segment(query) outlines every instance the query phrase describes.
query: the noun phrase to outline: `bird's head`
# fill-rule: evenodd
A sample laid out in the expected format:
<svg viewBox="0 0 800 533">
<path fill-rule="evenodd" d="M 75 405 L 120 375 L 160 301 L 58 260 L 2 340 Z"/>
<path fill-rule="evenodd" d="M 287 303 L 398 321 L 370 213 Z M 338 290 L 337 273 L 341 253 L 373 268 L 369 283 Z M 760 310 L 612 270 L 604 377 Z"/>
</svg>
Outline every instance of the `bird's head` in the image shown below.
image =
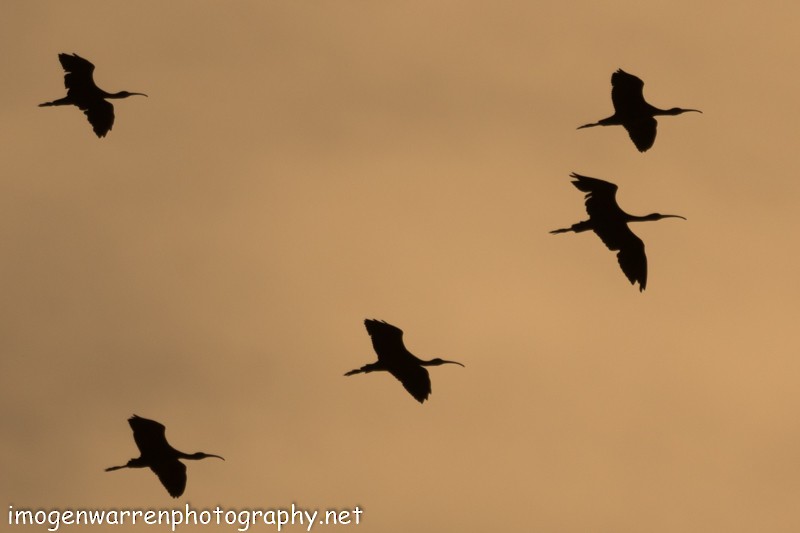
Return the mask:
<svg viewBox="0 0 800 533">
<path fill-rule="evenodd" d="M 694 109 L 686 109 L 675 107 L 668 110 L 668 114 L 673 115 L 678 115 L 687 112 L 695 112 L 702 113 L 702 111 Z"/>
<path fill-rule="evenodd" d="M 455 361 L 445 360 L 444 360 L 440 358 L 434 358 L 428 362 L 429 367 L 430 366 L 439 366 L 445 364 L 456 364 L 463 367 L 466 366 L 461 363 Z"/>
<path fill-rule="evenodd" d="M 114 97 L 119 98 L 125 98 L 136 95 L 140 95 L 146 97 L 149 96 L 144 93 L 132 92 L 124 91 L 120 91 L 114 95 Z"/>
<path fill-rule="evenodd" d="M 653 213 L 647 216 L 643 219 L 655 221 L 656 220 L 660 220 L 666 218 L 679 218 L 685 220 L 687 219 L 683 216 L 675 215 L 655 213 Z"/>
<path fill-rule="evenodd" d="M 193 459 L 197 460 L 207 458 L 213 457 L 214 458 L 218 458 L 224 460 L 224 458 L 220 456 L 212 454 L 208 454 L 203 452 L 198 452 L 184 458 L 189 459 Z"/>
</svg>

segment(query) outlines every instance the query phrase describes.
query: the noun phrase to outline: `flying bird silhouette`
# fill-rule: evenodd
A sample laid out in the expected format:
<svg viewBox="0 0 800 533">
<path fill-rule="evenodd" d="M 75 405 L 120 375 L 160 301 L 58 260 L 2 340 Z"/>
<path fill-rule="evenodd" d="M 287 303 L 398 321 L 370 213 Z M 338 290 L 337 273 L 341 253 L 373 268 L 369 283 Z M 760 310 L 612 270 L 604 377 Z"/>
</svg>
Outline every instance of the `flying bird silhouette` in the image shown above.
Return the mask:
<svg viewBox="0 0 800 533">
<path fill-rule="evenodd" d="M 70 105 L 74 105 L 84 112 L 98 137 L 104 137 L 112 128 L 114 121 L 114 107 L 105 99 L 120 99 L 135 95 L 147 96 L 147 94 L 123 91 L 116 93 L 108 93 L 97 87 L 93 79 L 94 64 L 76 54 L 60 53 L 58 57 L 65 72 L 64 83 L 67 90 L 67 96 L 60 99 L 39 104 L 39 107 Z"/>
<path fill-rule="evenodd" d="M 640 152 L 644 152 L 653 146 L 656 136 L 657 122 L 654 117 L 660 115 L 676 115 L 688 112 L 702 112 L 695 109 L 684 109 L 676 107 L 666 110 L 659 109 L 646 102 L 643 95 L 643 80 L 620 69 L 612 74 L 612 101 L 615 113 L 611 116 L 594 123 L 586 124 L 577 128 L 579 129 L 597 126 L 622 125 L 627 131 L 632 141 Z"/>
<path fill-rule="evenodd" d="M 572 173 L 571 177 L 576 179 L 571 183 L 579 190 L 587 193 L 585 197 L 585 204 L 589 219 L 575 224 L 568 228 L 554 230 L 549 233 L 555 234 L 567 232 L 580 232 L 591 230 L 597 234 L 609 250 L 616 251 L 619 265 L 631 284 L 639 283 L 641 292 L 645 289 L 647 281 L 647 261 L 644 244 L 628 227 L 628 222 L 651 221 L 672 217 L 686 219 L 678 215 L 665 215 L 654 213 L 644 216 L 634 216 L 623 211 L 616 202 L 617 185 L 598 179 Z"/>
<path fill-rule="evenodd" d="M 128 421 L 133 433 L 134 439 L 140 452 L 140 457 L 131 459 L 124 465 L 106 468 L 105 471 L 112 471 L 124 468 L 140 468 L 149 467 L 157 476 L 170 495 L 176 499 L 184 493 L 187 479 L 186 474 L 186 466 L 178 460 L 185 459 L 197 460 L 212 457 L 223 459 L 221 456 L 199 452 L 190 455 L 175 449 L 167 442 L 165 435 L 165 426 L 158 422 L 133 415 Z"/>
<path fill-rule="evenodd" d="M 422 403 L 427 399 L 431 392 L 431 384 L 429 374 L 424 366 L 437 366 L 445 364 L 456 364 L 464 367 L 461 363 L 437 358 L 427 361 L 419 359 L 407 350 L 402 339 L 403 331 L 395 326 L 382 321 L 367 319 L 364 323 L 372 341 L 373 347 L 378 357 L 378 361 L 347 372 L 344 376 L 377 371 L 387 371 L 400 381 L 406 390 L 418 401 Z"/>
</svg>

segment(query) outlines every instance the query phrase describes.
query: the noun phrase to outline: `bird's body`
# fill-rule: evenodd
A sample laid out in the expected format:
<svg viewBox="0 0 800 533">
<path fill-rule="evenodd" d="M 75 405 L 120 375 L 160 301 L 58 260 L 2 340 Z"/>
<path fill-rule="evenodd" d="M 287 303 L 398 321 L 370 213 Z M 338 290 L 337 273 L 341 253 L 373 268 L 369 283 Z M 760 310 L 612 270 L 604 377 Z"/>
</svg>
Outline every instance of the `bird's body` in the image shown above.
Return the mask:
<svg viewBox="0 0 800 533">
<path fill-rule="evenodd" d="M 641 292 L 645 289 L 647 281 L 647 261 L 644 244 L 628 227 L 629 222 L 649 221 L 672 217 L 677 218 L 685 218 L 677 215 L 663 215 L 656 213 L 644 216 L 631 215 L 622 210 L 616 202 L 617 185 L 598 179 L 572 173 L 573 186 L 586 193 L 585 204 L 589 219 L 575 224 L 570 227 L 551 231 L 550 233 L 579 232 L 591 230 L 597 234 L 609 250 L 616 251 L 619 265 L 631 284 L 639 283 Z"/>
<path fill-rule="evenodd" d="M 39 107 L 69 105 L 75 105 L 84 112 L 98 137 L 104 137 L 112 128 L 114 121 L 114 110 L 113 105 L 105 100 L 125 98 L 134 95 L 146 95 L 142 93 L 135 93 L 124 91 L 116 93 L 108 93 L 97 87 L 93 79 L 94 64 L 76 54 L 69 54 L 61 53 L 58 58 L 65 72 L 64 81 L 68 96 L 57 100 L 40 104 Z"/>
<path fill-rule="evenodd" d="M 165 437 L 165 426 L 158 422 L 133 415 L 128 421 L 134 435 L 134 439 L 140 452 L 140 457 L 129 460 L 125 465 L 106 468 L 105 471 L 112 471 L 124 468 L 142 468 L 149 467 L 157 476 L 170 495 L 176 498 L 182 495 L 185 489 L 186 481 L 186 466 L 178 460 L 185 459 L 197 460 L 210 457 L 224 459 L 220 456 L 201 452 L 186 454 L 175 449 L 167 441 Z"/>
<path fill-rule="evenodd" d="M 416 357 L 405 348 L 402 338 L 403 333 L 401 329 L 382 321 L 367 319 L 365 325 L 372 341 L 373 347 L 378 357 L 378 361 L 348 372 L 344 376 L 377 371 L 387 371 L 400 381 L 408 392 L 418 401 L 422 403 L 427 399 L 431 392 L 430 376 L 424 366 L 438 366 L 444 364 L 457 364 L 463 367 L 461 363 L 436 358 L 429 361 L 422 360 Z"/>
<path fill-rule="evenodd" d="M 686 112 L 702 112 L 694 109 L 673 108 L 665 110 L 657 108 L 646 102 L 643 96 L 643 80 L 620 69 L 612 75 L 612 101 L 615 111 L 614 115 L 594 123 L 586 124 L 577 129 L 599 126 L 620 125 L 626 129 L 632 141 L 640 152 L 644 152 L 653 146 L 656 137 L 657 123 L 655 116 L 664 115 L 677 115 Z"/>
</svg>

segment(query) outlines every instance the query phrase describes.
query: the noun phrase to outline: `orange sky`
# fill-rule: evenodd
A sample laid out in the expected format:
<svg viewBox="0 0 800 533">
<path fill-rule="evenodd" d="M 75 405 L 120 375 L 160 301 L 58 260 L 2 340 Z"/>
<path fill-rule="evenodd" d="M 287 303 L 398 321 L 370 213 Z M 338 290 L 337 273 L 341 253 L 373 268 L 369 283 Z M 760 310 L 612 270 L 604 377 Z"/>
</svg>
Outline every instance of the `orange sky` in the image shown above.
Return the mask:
<svg viewBox="0 0 800 533">
<path fill-rule="evenodd" d="M 360 527 L 313 529 L 370 532 L 508 531 L 641 533 L 794 532 L 800 530 L 800 408 L 798 342 L 797 176 L 798 8 L 777 2 L 670 2 L 286 1 L 171 2 L 9 2 L 2 16 L 0 70 L 5 73 L 0 108 L 0 296 L 0 502 L 30 508 L 281 507 L 364 509 Z M 647 291 L 629 286 L 612 255 L 593 234 L 547 234 L 585 218 L 582 194 L 569 184 L 572 171 L 618 183 L 620 206 L 633 214 L 672 213 L 686 216 L 633 227 L 646 244 L 650 268 Z M 389 375 L 341 375 L 375 359 L 363 319 L 383 319 L 404 329 L 406 344 L 418 357 L 455 359 L 467 365 L 432 368 L 433 396 L 421 406 Z M 187 492 L 174 501 L 147 470 L 102 471 L 138 455 L 126 419 L 134 413 L 165 423 L 170 442 L 182 451 L 220 453 L 227 461 L 189 462 Z M 661 118 L 655 147 L 640 155 L 620 127 L 574 129 L 611 114 L 610 75 L 617 67 L 642 77 L 651 104 L 702 109 L 703 113 Z M 148 93 L 115 103 L 117 122 L 107 138 L 97 139 L 78 109 L 36 107 L 65 94 L 58 52 L 77 53 L 96 64 L 95 79 L 102 88 Z"/>
</svg>

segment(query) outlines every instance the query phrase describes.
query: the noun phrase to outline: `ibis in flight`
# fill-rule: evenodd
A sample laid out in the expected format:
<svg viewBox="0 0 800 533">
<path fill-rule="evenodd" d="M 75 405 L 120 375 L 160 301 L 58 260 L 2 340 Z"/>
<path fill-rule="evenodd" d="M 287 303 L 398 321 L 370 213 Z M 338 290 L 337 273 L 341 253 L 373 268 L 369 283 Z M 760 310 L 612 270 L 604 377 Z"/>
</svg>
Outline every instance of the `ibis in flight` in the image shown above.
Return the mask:
<svg viewBox="0 0 800 533">
<path fill-rule="evenodd" d="M 344 376 L 377 371 L 387 371 L 400 381 L 406 390 L 418 401 L 422 403 L 427 399 L 431 392 L 431 384 L 429 374 L 424 367 L 451 364 L 464 365 L 458 362 L 445 360 L 438 358 L 427 361 L 419 359 L 407 350 L 402 339 L 403 331 L 397 327 L 384 321 L 368 319 L 364 322 L 379 360 L 348 372 Z"/>
<path fill-rule="evenodd" d="M 598 179 L 572 173 L 573 185 L 578 189 L 586 193 L 585 204 L 589 219 L 575 224 L 568 228 L 554 230 L 549 233 L 556 234 L 572 231 L 576 233 L 591 230 L 600 238 L 609 250 L 616 251 L 619 265 L 631 284 L 639 283 L 640 291 L 645 290 L 647 279 L 647 261 L 644 244 L 628 227 L 628 222 L 652 221 L 670 217 L 686 219 L 678 215 L 665 215 L 654 213 L 644 216 L 636 216 L 628 214 L 619 207 L 616 200 L 617 185 Z"/>
<path fill-rule="evenodd" d="M 114 121 L 114 107 L 106 99 L 120 99 L 135 95 L 147 96 L 147 94 L 124 91 L 113 93 L 109 93 L 97 87 L 93 79 L 94 64 L 76 54 L 61 53 L 58 57 L 65 72 L 64 83 L 68 93 L 65 97 L 49 102 L 41 103 L 40 107 L 68 105 L 74 105 L 83 111 L 98 137 L 104 137 L 112 128 Z"/>
<path fill-rule="evenodd" d="M 212 457 L 223 459 L 221 456 L 199 452 L 192 454 L 187 454 L 173 448 L 167 441 L 165 435 L 165 426 L 156 421 L 133 415 L 128 421 L 133 433 L 135 442 L 140 452 L 140 457 L 131 459 L 124 465 L 106 468 L 105 471 L 112 471 L 124 468 L 140 468 L 149 467 L 157 476 L 172 497 L 177 498 L 184 493 L 187 479 L 186 472 L 186 467 L 179 459 L 197 460 Z"/>
<path fill-rule="evenodd" d="M 643 94 L 643 80 L 620 69 L 611 76 L 612 90 L 611 97 L 615 112 L 612 116 L 602 119 L 597 122 L 583 125 L 579 129 L 597 126 L 622 125 L 627 131 L 632 141 L 640 152 L 644 152 L 653 146 L 656 135 L 657 124 L 655 116 L 664 115 L 677 115 L 687 112 L 702 112 L 695 109 L 684 109 L 676 107 L 665 110 L 654 107 L 645 101 Z"/>
</svg>

